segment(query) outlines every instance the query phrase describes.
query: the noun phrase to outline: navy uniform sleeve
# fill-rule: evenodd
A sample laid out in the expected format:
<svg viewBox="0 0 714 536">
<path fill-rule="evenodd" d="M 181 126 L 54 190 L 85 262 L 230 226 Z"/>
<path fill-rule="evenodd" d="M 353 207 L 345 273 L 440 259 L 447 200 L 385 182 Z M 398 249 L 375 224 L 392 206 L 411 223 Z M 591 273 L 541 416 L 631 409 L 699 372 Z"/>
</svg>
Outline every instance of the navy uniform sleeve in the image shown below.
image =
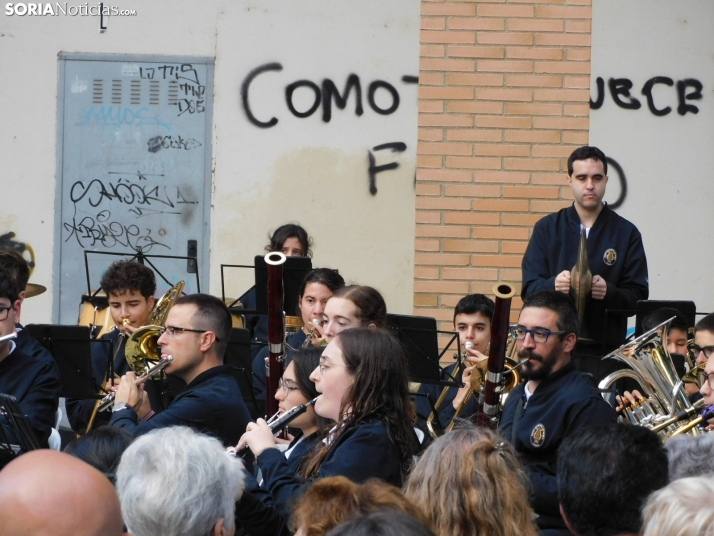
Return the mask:
<svg viewBox="0 0 714 536">
<path fill-rule="evenodd" d="M 256 400 L 266 401 L 266 396 L 265 392 L 266 388 L 266 380 L 265 359 L 269 354 L 269 349 L 266 347 L 261 349 L 253 360 L 252 364 L 253 384 L 253 389 Z"/>
<path fill-rule="evenodd" d="M 535 226 L 522 261 L 522 286 L 521 297 L 525 298 L 540 291 L 555 289 L 555 279 L 558 274 L 551 274 L 548 265 L 549 252 L 548 235 L 551 235 L 550 240 L 554 239 L 556 232 L 546 228 L 545 222 L 541 219 Z"/>
<path fill-rule="evenodd" d="M 647 299 L 649 294 L 647 261 L 641 235 L 638 230 L 634 228 L 624 258 L 625 267 L 616 285 L 608 282 L 606 294 L 603 300 L 605 306 L 610 309 L 635 310 L 637 301 Z"/>
</svg>

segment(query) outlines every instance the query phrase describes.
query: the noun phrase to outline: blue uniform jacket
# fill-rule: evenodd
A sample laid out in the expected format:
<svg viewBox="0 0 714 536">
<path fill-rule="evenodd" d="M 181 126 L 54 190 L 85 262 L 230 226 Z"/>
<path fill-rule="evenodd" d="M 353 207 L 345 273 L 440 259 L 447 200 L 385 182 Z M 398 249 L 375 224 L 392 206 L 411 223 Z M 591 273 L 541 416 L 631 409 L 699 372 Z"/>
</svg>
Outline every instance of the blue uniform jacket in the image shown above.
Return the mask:
<svg viewBox="0 0 714 536">
<path fill-rule="evenodd" d="M 592 425 L 617 422 L 617 414 L 603 399 L 587 378 L 575 370 L 575 365 L 571 362 L 541 381 L 529 401 L 522 405 L 515 435 L 512 430 L 519 400 L 525 401 L 525 382 L 512 390 L 508 397 L 499 426 L 501 434 L 512 443 L 525 465 L 531 484 L 531 504 L 539 517 L 538 524 L 540 528 L 565 527 L 559 512 L 559 505 L 557 493 L 557 452 L 564 438 L 576 430 Z"/>
<path fill-rule="evenodd" d="M 249 314 L 245 316 L 245 328 L 249 330 L 251 335 L 251 354 L 254 359 L 260 351 L 267 347 L 268 341 L 268 315 Z M 239 298 L 245 310 L 256 310 L 257 306 L 256 290 L 254 286 Z"/>
<path fill-rule="evenodd" d="M 392 441 L 384 424 L 379 421 L 374 421 L 350 428 L 335 441 L 324 460 L 316 477 L 317 479 L 330 476 L 344 476 L 357 483 L 362 483 L 371 478 L 378 478 L 398 487 L 402 486 L 402 468 L 397 448 Z M 286 458 L 276 449 L 266 449 L 258 456 L 257 461 L 264 478 L 263 486 L 269 490 L 273 501 L 273 507 L 265 505 L 248 493 L 241 498 L 241 509 L 248 511 L 252 508 L 255 519 L 263 519 L 262 529 L 258 534 L 269 535 L 287 534 L 286 524 L 293 502 L 305 488 L 306 481 L 292 473 Z M 238 521 L 245 526 L 244 519 L 239 517 Z"/>
<path fill-rule="evenodd" d="M 13 351 L 0 362 L 0 393 L 11 395 L 15 397 L 22 412 L 26 415 L 40 445 L 46 447 L 56 415 L 61 387 L 59 369 L 53 358 L 46 352 L 33 356 L 22 353 L 16 345 Z M 0 423 L 9 440 L 16 444 L 18 439 L 12 434 L 4 421 L 4 417 L 0 417 Z"/>
<path fill-rule="evenodd" d="M 265 347 L 258 354 L 254 359 L 252 363 L 253 381 L 253 388 L 256 400 L 266 400 L 266 379 L 265 358 L 269 356 L 269 348 Z M 289 335 L 286 339 L 286 353 L 285 368 L 290 362 L 293 349 L 299 349 L 306 339 L 306 335 L 302 329 L 297 332 Z"/>
<path fill-rule="evenodd" d="M 119 330 L 114 330 L 100 337 L 102 343 L 96 342 L 91 343 L 91 359 L 92 373 L 98 393 L 106 378 L 109 361 L 113 356 L 119 337 Z M 82 399 L 66 398 L 65 405 L 68 419 L 73 430 L 79 433 L 85 430 L 94 408 L 96 400 L 92 399 Z M 150 380 L 145 383 L 145 389 L 150 400 L 153 412 L 160 413 L 164 408 L 164 404 L 160 394 L 161 390 L 159 381 Z M 125 348 L 126 338 L 124 338 L 113 362 L 113 370 L 114 374 L 121 377 L 131 370 L 125 358 Z M 110 411 L 97 414 L 94 427 L 109 423 Z"/>
<path fill-rule="evenodd" d="M 136 437 L 155 429 L 177 425 L 189 426 L 197 431 L 216 437 L 226 446 L 236 445 L 251 419 L 242 397 L 236 381 L 231 374 L 231 366 L 216 366 L 198 375 L 172 402 L 166 410 L 147 421 L 137 422 L 137 414 L 130 408 L 112 413 L 109 424 L 127 430 Z"/>
<path fill-rule="evenodd" d="M 438 412 L 439 421 L 442 427 L 446 427 L 454 417 L 456 411 L 453 406 L 453 402 L 459 388 L 450 386 Z M 416 399 L 417 425 L 425 431 L 427 431 L 426 422 L 432 411 L 431 407 L 424 397 L 420 396 Z M 442 386 L 431 384 L 422 384 L 419 389 L 419 394 L 428 394 L 433 404 L 436 403 L 443 390 Z M 461 412 L 459 418 L 467 419 L 478 412 L 478 401 L 476 397 L 472 396 L 467 402 Z M 456 365 L 455 363 L 448 366 L 442 374 L 441 379 L 445 381 L 451 381 Z M 462 382 L 461 373 L 458 373 L 453 381 Z M 437 424 L 435 419 L 434 426 L 436 428 Z"/>
<path fill-rule="evenodd" d="M 604 278 L 607 283 L 606 296 L 601 300 L 594 300 L 590 295 L 586 304 L 583 325 L 580 332 L 580 337 L 616 346 L 621 344 L 625 338 L 627 326 L 627 316 L 634 314 L 637 300 L 646 300 L 648 296 L 648 275 L 646 258 L 640 233 L 634 225 L 618 215 L 605 205 L 588 234 L 588 259 L 591 272 Z M 576 262 L 580 236 L 580 220 L 574 205 L 542 218 L 537 222 L 522 261 L 522 295 L 524 299 L 539 291 L 555 289 L 555 276 L 564 270 L 570 271 Z M 632 310 L 631 314 L 604 313 L 608 310 Z"/>
</svg>

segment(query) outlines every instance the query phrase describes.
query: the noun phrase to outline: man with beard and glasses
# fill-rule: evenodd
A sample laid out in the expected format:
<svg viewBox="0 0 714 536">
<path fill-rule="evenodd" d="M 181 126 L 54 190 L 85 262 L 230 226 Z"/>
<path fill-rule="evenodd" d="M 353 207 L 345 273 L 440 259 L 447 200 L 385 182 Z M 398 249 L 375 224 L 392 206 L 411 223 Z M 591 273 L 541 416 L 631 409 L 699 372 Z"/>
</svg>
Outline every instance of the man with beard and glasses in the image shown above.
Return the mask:
<svg viewBox="0 0 714 536">
<path fill-rule="evenodd" d="M 516 340 L 519 358 L 528 360 L 521 369 L 526 381 L 513 389 L 507 400 L 499 427 L 502 435 L 510 441 L 524 463 L 531 483 L 531 505 L 538 516 L 537 523 L 543 536 L 570 535 L 560 513 L 557 489 L 557 452 L 563 440 L 574 431 L 591 425 L 617 422 L 617 414 L 601 397 L 588 377 L 577 371 L 571 360 L 571 353 L 577 341 L 578 316 L 571 299 L 565 294 L 555 291 L 544 291 L 533 295 L 525 300 L 517 323 L 509 329 Z"/>
</svg>

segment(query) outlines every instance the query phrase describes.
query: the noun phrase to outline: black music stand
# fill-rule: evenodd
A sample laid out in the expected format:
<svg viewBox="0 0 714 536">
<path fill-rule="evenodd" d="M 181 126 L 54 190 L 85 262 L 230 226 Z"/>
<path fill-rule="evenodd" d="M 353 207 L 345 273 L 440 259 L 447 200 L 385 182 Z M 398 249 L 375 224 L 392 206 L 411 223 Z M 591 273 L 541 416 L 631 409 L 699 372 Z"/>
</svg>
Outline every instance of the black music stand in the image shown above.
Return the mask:
<svg viewBox="0 0 714 536">
<path fill-rule="evenodd" d="M 635 338 L 643 333 L 642 324 L 642 320 L 655 311 L 662 308 L 671 308 L 675 309 L 684 315 L 687 319 L 688 327 L 693 327 L 696 322 L 696 306 L 693 301 L 677 300 L 639 300 L 636 305 L 636 313 Z"/>
<path fill-rule="evenodd" d="M 408 361 L 410 382 L 436 384 L 444 387 L 448 386 L 461 387 L 461 382 L 445 381 L 441 379 L 445 369 L 440 364 L 440 360 L 456 340 L 457 347 L 460 347 L 458 333 L 437 330 L 436 318 L 393 314 L 387 314 L 387 327 L 397 338 L 402 343 Z M 438 345 L 438 333 L 448 334 L 451 338 L 443 351 L 439 352 Z M 460 352 L 457 352 L 457 360 L 460 366 Z"/>
<path fill-rule="evenodd" d="M 31 337 L 39 341 L 55 359 L 60 371 L 60 378 L 62 389 L 60 396 L 64 397 L 82 399 L 96 398 L 99 387 L 96 383 L 92 371 L 91 344 L 105 344 L 108 350 L 108 354 L 112 356 L 111 340 L 90 339 L 90 328 L 86 326 L 41 324 L 29 324 L 24 328 Z"/>
<path fill-rule="evenodd" d="M 250 333 L 247 329 L 239 328 L 232 328 L 228 344 L 224 358 L 224 364 L 232 366 L 232 374 L 238 383 L 239 389 L 253 419 L 264 416 L 265 412 L 264 404 L 256 399 L 253 388 L 252 359 L 250 340 Z"/>
<path fill-rule="evenodd" d="M 0 393 L 0 419 L 2 419 L 2 426 L 0 426 L 0 470 L 19 455 L 40 448 L 38 441 L 26 415 L 21 410 L 14 396 Z"/>
</svg>

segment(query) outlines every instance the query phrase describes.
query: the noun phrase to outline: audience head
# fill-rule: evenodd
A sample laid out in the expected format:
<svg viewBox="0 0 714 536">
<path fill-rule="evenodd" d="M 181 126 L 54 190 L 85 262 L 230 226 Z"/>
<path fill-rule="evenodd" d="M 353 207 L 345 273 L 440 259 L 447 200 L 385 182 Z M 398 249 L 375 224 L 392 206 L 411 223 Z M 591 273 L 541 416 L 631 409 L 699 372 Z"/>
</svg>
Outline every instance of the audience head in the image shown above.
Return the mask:
<svg viewBox="0 0 714 536">
<path fill-rule="evenodd" d="M 412 470 L 405 487 L 405 495 L 424 511 L 431 526 L 438 536 L 459 536 L 474 535 L 505 536 L 536 535 L 526 489 L 527 479 L 515 452 L 509 443 L 492 431 L 485 428 L 465 424 L 439 438 L 426 449 Z"/>
<path fill-rule="evenodd" d="M 324 350 L 318 367 L 314 370 L 310 377 L 320 394 L 315 405 L 316 414 L 337 421 L 339 434 L 352 427 L 369 421 L 380 421 L 385 425 L 400 453 L 405 469 L 410 463 L 412 454 L 417 446 L 411 420 L 413 411 L 409 400 L 407 362 L 401 344 L 386 331 L 378 329 L 356 328 L 344 331 L 331 341 Z M 311 476 L 317 471 L 332 444 L 318 445 L 319 455 L 310 459 L 307 465 L 306 476 Z"/>
<path fill-rule="evenodd" d="M 350 518 L 382 511 L 401 512 L 425 522 L 426 520 L 422 512 L 407 499 L 399 488 L 376 479 L 370 480 L 363 484 L 357 484 L 342 476 L 335 476 L 317 480 L 301 495 L 296 503 L 290 526 L 297 536 L 322 536 L 333 527 Z"/>
<path fill-rule="evenodd" d="M 619 424 L 589 426 L 576 431 L 564 439 L 559 451 L 558 462 L 558 493 L 562 514 L 572 532 L 581 536 L 612 536 L 623 533 L 640 533 L 642 528 L 641 508 L 650 494 L 666 485 L 668 481 L 668 465 L 666 453 L 659 436 L 644 427 Z"/>
<path fill-rule="evenodd" d="M 114 483 L 116 479 L 116 470 L 123 453 L 133 440 L 133 436 L 125 430 L 111 426 L 101 426 L 91 430 L 71 443 L 63 451 L 87 463 L 104 474 Z"/>
<path fill-rule="evenodd" d="M 354 518 L 344 522 L 328 532 L 326 536 L 434 536 L 434 534 L 427 525 L 416 519 L 405 514 L 394 512 L 380 512 Z"/>
<path fill-rule="evenodd" d="M 0 473 L 0 532 L 4 536 L 116 536 L 123 534 L 123 523 L 117 494 L 108 479 L 101 473 L 89 465 L 67 454 L 48 450 L 36 450 L 20 456 L 5 467 Z"/>
<path fill-rule="evenodd" d="M 667 440 L 665 446 L 669 460 L 669 476 L 672 481 L 682 478 L 708 475 L 714 479 L 714 434 L 707 433 L 698 436 L 680 435 Z"/>
<path fill-rule="evenodd" d="M 277 228 L 269 238 L 269 243 L 265 248 L 266 252 L 278 251 L 289 257 L 294 256 L 312 256 L 312 240 L 305 229 L 297 224 L 286 224 Z"/>
<path fill-rule="evenodd" d="M 366 286 L 350 285 L 338 289 L 327 302 L 323 317 L 323 324 L 325 337 L 328 342 L 342 331 L 357 327 L 368 327 L 385 328 L 387 323 L 387 307 L 382 295 L 372 287 Z"/>
<path fill-rule="evenodd" d="M 714 536 L 714 477 L 701 477 L 683 478 L 674 481 L 662 489 L 651 495 L 643 511 L 644 523 L 642 536 Z"/>
<path fill-rule="evenodd" d="M 243 487 L 242 464 L 239 460 L 226 454 L 223 446 L 218 440 L 196 432 L 188 427 L 169 427 L 154 430 L 136 439 L 123 455 L 117 474 L 117 490 L 125 523 L 133 536 L 192 536 L 196 535 L 231 536 L 235 532 L 234 517 L 234 505 L 242 493 Z"/>
</svg>

